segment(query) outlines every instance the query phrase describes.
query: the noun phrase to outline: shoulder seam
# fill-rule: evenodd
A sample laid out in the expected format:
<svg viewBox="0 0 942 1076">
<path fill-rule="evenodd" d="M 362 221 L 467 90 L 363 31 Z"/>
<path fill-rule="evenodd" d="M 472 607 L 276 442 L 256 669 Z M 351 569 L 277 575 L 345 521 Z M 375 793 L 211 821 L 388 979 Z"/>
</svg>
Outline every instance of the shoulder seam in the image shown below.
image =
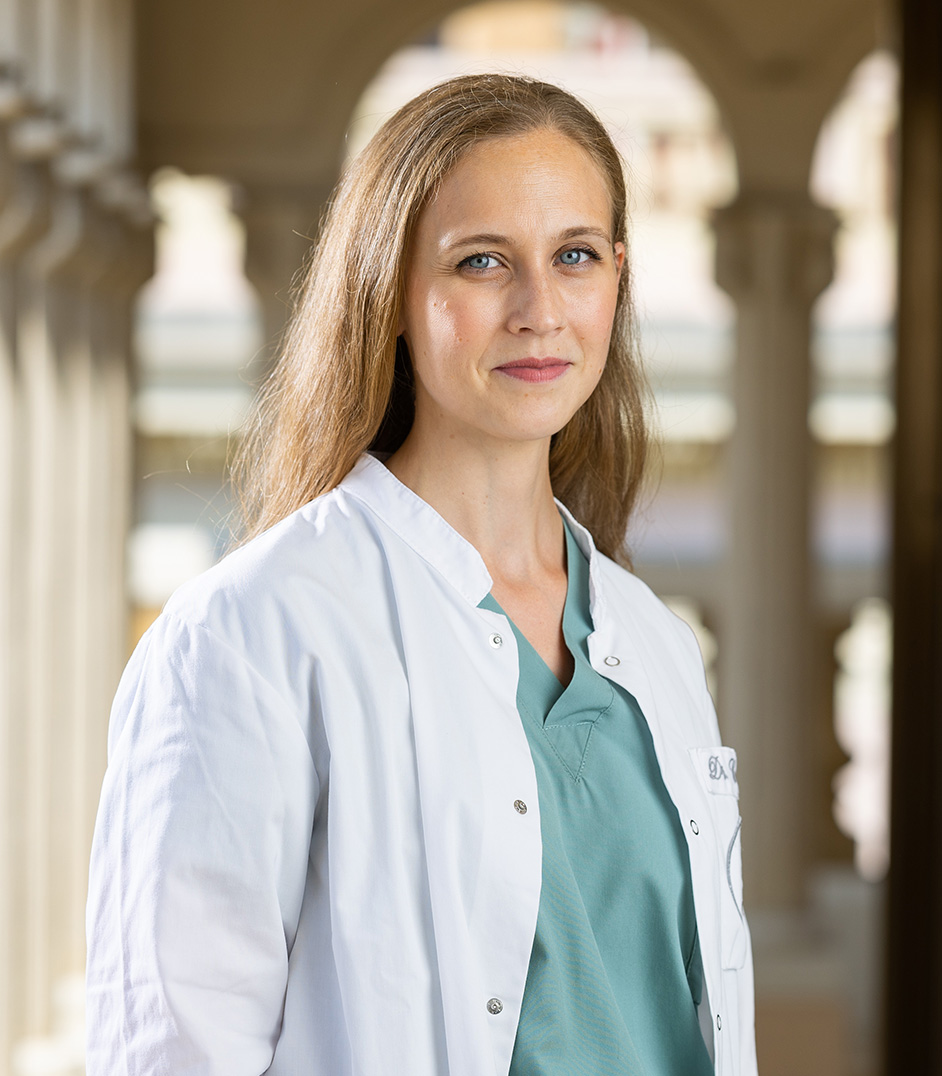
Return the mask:
<svg viewBox="0 0 942 1076">
<path fill-rule="evenodd" d="M 246 655 L 204 624 L 186 619 L 174 612 L 165 611 L 161 614 L 164 619 L 170 620 L 189 630 L 198 630 L 234 656 L 286 707 L 290 710 L 295 709 L 292 705 L 283 695 Z"/>
</svg>

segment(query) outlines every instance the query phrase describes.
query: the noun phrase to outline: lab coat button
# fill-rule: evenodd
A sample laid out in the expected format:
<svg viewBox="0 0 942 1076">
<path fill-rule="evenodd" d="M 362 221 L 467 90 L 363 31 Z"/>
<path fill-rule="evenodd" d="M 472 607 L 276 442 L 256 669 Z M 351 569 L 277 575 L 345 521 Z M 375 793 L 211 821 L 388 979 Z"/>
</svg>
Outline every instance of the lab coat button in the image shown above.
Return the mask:
<svg viewBox="0 0 942 1076">
<path fill-rule="evenodd" d="M 517 812 L 521 815 L 525 815 L 528 809 L 527 804 L 523 801 L 519 799 L 514 801 L 514 807 Z"/>
<path fill-rule="evenodd" d="M 722 1030 L 722 1022 L 721 1015 L 717 1013 L 716 1022 L 717 1030 Z"/>
<path fill-rule="evenodd" d="M 496 998 L 490 998 L 487 1003 L 487 1011 L 492 1015 L 497 1015 L 501 1013 L 503 1008 L 502 1002 Z"/>
<path fill-rule="evenodd" d="M 612 667 L 620 665 L 620 660 L 617 656 L 613 655 L 609 655 L 604 658 L 604 665 Z"/>
<path fill-rule="evenodd" d="M 695 835 L 699 835 L 699 827 L 695 819 L 691 819 L 689 824 L 692 831 Z"/>
<path fill-rule="evenodd" d="M 498 633 L 494 633 L 489 636 L 489 641 L 492 648 L 497 649 L 501 647 L 503 642 L 502 636 Z"/>
</svg>

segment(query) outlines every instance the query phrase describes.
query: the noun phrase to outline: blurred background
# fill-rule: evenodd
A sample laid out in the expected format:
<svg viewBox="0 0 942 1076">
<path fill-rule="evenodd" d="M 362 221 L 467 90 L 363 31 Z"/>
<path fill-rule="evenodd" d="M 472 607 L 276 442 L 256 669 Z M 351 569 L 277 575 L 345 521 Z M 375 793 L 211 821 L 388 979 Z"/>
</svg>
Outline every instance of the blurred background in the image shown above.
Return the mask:
<svg viewBox="0 0 942 1076">
<path fill-rule="evenodd" d="M 124 660 L 173 589 L 224 553 L 233 520 L 225 463 L 257 384 L 271 362 L 296 275 L 337 174 L 392 111 L 424 88 L 455 74 L 500 69 L 559 82 L 598 111 L 627 161 L 631 202 L 631 250 L 660 457 L 629 537 L 639 573 L 698 631 L 726 742 L 738 749 L 746 863 L 745 894 L 755 942 L 759 1057 L 762 1076 L 871 1076 L 942 1071 L 939 995 L 939 801 L 939 687 L 931 688 L 938 600 L 930 604 L 939 525 L 931 514 L 940 373 L 942 165 L 942 35 L 929 0 L 708 0 L 615 0 L 610 6 L 565 0 L 491 0 L 473 5 L 415 0 L 0 0 L 0 1076 L 72 1076 L 82 1073 L 84 912 L 88 849 L 104 764 L 108 706 Z M 900 144 L 900 101 L 912 84 L 922 133 Z M 890 810 L 890 744 L 900 773 Z"/>
</svg>

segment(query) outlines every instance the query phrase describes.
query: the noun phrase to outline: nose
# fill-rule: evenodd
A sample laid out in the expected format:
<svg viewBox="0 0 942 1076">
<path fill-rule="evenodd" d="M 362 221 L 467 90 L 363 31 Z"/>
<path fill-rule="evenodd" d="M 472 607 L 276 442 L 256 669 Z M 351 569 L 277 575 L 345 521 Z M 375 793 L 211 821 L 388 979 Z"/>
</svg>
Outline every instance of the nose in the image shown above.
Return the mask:
<svg viewBox="0 0 942 1076">
<path fill-rule="evenodd" d="M 512 332 L 519 333 L 531 332 L 538 335 L 548 335 L 561 329 L 565 323 L 564 305 L 556 283 L 549 272 L 541 270 L 533 270 L 519 277 L 514 288 L 508 326 Z"/>
</svg>

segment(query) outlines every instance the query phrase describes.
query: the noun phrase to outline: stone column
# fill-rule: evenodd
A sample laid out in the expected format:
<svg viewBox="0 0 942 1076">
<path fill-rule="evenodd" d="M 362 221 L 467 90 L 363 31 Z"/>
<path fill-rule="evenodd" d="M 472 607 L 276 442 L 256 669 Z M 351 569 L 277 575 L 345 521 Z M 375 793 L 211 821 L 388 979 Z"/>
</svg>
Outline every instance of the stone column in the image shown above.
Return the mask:
<svg viewBox="0 0 942 1076">
<path fill-rule="evenodd" d="M 65 940 L 63 927 L 65 894 L 60 869 L 68 854 L 63 806 L 67 778 L 75 670 L 67 641 L 75 587 L 73 514 L 75 507 L 73 414 L 62 364 L 59 266 L 73 254 L 79 233 L 75 210 L 68 195 L 54 188 L 49 228 L 21 257 L 19 282 L 21 289 L 17 323 L 17 351 L 22 370 L 25 413 L 28 487 L 26 518 L 29 540 L 26 555 L 27 606 L 25 619 L 26 655 L 26 785 L 23 804 L 26 830 L 25 853 L 29 906 L 25 925 L 28 961 L 24 992 L 26 999 L 26 1031 L 41 1035 L 51 1023 L 51 994 Z"/>
<path fill-rule="evenodd" d="M 112 599 L 124 590 L 123 540 L 126 530 L 130 492 L 127 482 L 110 482 L 114 467 L 128 471 L 129 438 L 113 445 L 107 433 L 116 425 L 126 430 L 130 424 L 128 392 L 113 401 L 106 391 L 109 365 L 116 360 L 126 372 L 130 349 L 128 309 L 140 280 L 138 261 L 128 257 L 128 227 L 99 204 L 94 187 L 87 183 L 64 184 L 58 195 L 58 212 L 68 218 L 70 246 L 61 246 L 53 280 L 55 288 L 50 330 L 59 364 L 70 450 L 61 461 L 64 483 L 71 491 L 60 504 L 69 521 L 69 546 L 59 552 L 68 566 L 68 588 L 62 595 L 59 614 L 65 626 L 62 669 L 69 686 L 58 734 L 69 744 L 58 812 L 61 853 L 57 858 L 63 902 L 55 970 L 58 975 L 78 973 L 84 964 L 84 914 L 89 844 L 104 762 L 103 738 L 111 696 L 125 651 L 123 606 Z M 113 500 L 122 506 L 117 518 L 110 508 Z M 100 325 L 107 325 L 111 339 L 103 340 Z"/>
<path fill-rule="evenodd" d="M 28 783 L 26 714 L 27 706 L 27 642 L 23 628 L 28 602 L 24 563 L 30 539 L 27 524 L 27 422 L 18 341 L 18 303 L 20 295 L 20 262 L 23 254 L 47 227 L 50 205 L 48 170 L 41 164 L 19 161 L 10 154 L 6 158 L 7 176 L 6 191 L 0 217 L 0 340 L 3 406 L 10 423 L 0 429 L 5 448 L 0 458 L 0 525 L 4 535 L 3 563 L 0 567 L 0 630 L 6 637 L 0 651 L 0 792 L 2 796 L 0 834 L 3 862 L 0 874 L 0 948 L 6 955 L 0 970 L 0 1043 L 5 1049 L 0 1058 L 7 1059 L 13 1038 L 26 1023 L 27 1000 L 24 988 L 29 962 L 26 927 L 31 902 L 27 878 L 27 838 L 22 825 Z"/>
<path fill-rule="evenodd" d="M 70 414 L 71 459 L 66 462 L 68 479 L 74 489 L 70 499 L 71 541 L 68 556 L 70 584 L 67 604 L 59 611 L 66 623 L 66 666 L 71 672 L 67 735 L 69 749 L 59 821 L 65 853 L 59 865 L 64 901 L 63 943 L 58 954 L 56 974 L 75 972 L 84 961 L 83 888 L 87 893 L 87 815 L 85 794 L 89 725 L 102 715 L 92 713 L 94 703 L 91 690 L 97 641 L 91 631 L 97 583 L 89 569 L 92 546 L 98 538 L 91 492 L 101 461 L 95 457 L 96 431 L 94 364 L 90 331 L 91 293 L 95 280 L 105 269 L 98 235 L 99 221 L 90 191 L 79 188 L 64 193 L 76 218 L 76 242 L 70 257 L 62 262 L 59 273 L 60 288 L 54 329 L 61 367 L 65 404 Z"/>
<path fill-rule="evenodd" d="M 16 633 L 13 588 L 15 576 L 13 554 L 17 487 L 14 459 L 18 430 L 17 388 L 14 345 L 9 307 L 8 267 L 0 250 L 0 877 L 9 879 L 15 860 L 13 813 L 14 803 L 11 785 L 11 755 L 14 748 L 12 717 L 14 710 L 14 671 L 16 667 L 14 644 Z M 11 1009 L 14 986 L 12 981 L 13 901 L 8 883 L 0 885 L 0 1003 L 0 1058 L 8 1055 L 11 1038 Z M 11 166 L 5 130 L 0 132 L 0 236 L 4 231 L 4 221 L 12 191 Z"/>
<path fill-rule="evenodd" d="M 88 847 L 103 769 L 108 706 L 125 652 L 124 553 L 130 498 L 129 350 L 132 297 L 149 271 L 149 222 L 145 193 L 123 164 L 134 157 L 132 0 L 0 0 L 0 867 L 0 1072 L 20 1076 L 73 1076 L 82 1069 L 82 979 Z"/>
<path fill-rule="evenodd" d="M 807 717 L 814 698 L 809 648 L 810 596 L 809 486 L 810 444 L 807 422 L 809 398 L 811 313 L 815 299 L 831 279 L 834 215 L 800 194 L 746 192 L 717 215 L 717 280 L 738 305 L 734 394 L 737 419 L 728 462 L 731 527 L 725 607 L 720 634 L 720 717 L 725 737 L 739 752 L 747 901 L 752 911 L 796 908 L 804 896 L 808 742 Z"/>
<path fill-rule="evenodd" d="M 110 702 L 126 652 L 124 547 L 131 503 L 130 371 L 131 315 L 135 293 L 152 271 L 152 230 L 133 183 L 115 185 L 103 203 L 100 187 L 60 181 L 52 184 L 47 227 L 19 261 L 17 359 L 23 370 L 24 427 L 29 441 L 28 468 L 25 640 L 25 732 L 20 764 L 25 777 L 20 791 L 23 909 L 18 929 L 24 936 L 24 956 L 15 985 L 25 1002 L 14 1023 L 16 1076 L 64 1076 L 75 1071 L 82 1018 L 81 979 L 84 962 L 84 908 L 90 839 L 105 762 L 105 736 Z"/>
</svg>

